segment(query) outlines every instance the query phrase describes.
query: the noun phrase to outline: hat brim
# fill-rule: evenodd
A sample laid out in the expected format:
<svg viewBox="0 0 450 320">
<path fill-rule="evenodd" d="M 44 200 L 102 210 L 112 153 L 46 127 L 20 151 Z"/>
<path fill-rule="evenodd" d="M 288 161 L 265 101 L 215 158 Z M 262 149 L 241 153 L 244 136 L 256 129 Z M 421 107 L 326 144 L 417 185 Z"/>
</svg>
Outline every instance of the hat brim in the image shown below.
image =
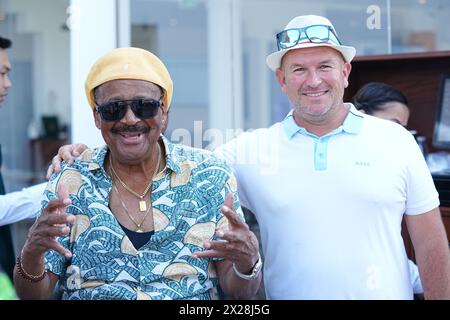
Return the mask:
<svg viewBox="0 0 450 320">
<path fill-rule="evenodd" d="M 272 71 L 276 71 L 280 66 L 282 58 L 287 52 L 291 50 L 307 48 L 314 47 L 328 47 L 336 50 L 340 52 L 344 58 L 346 62 L 351 62 L 354 57 L 356 53 L 356 49 L 354 47 L 346 46 L 341 46 L 331 45 L 324 43 L 301 43 L 303 44 L 286 49 L 275 52 L 267 56 L 266 61 L 267 65 Z"/>
</svg>

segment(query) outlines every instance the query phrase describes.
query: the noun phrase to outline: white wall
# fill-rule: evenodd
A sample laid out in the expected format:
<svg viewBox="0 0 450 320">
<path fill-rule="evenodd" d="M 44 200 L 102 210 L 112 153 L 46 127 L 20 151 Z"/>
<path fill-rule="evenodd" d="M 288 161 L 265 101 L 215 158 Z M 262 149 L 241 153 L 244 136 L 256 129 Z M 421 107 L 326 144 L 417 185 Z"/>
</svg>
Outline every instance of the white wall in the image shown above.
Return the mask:
<svg viewBox="0 0 450 320">
<path fill-rule="evenodd" d="M 240 8 L 237 0 L 211 0 L 207 6 L 208 12 L 207 21 L 208 38 L 209 84 L 209 115 L 210 127 L 222 131 L 222 136 L 226 136 L 226 129 L 242 128 L 242 116 L 243 112 L 242 91 L 242 48 L 240 36 L 235 36 L 239 34 L 241 29 Z"/>
<path fill-rule="evenodd" d="M 97 59 L 117 46 L 116 15 L 115 1 L 107 0 L 71 0 L 73 24 L 71 28 L 71 65 L 70 70 L 71 88 L 72 142 L 85 143 L 92 147 L 103 145 L 104 142 L 99 130 L 95 126 L 92 112 L 87 102 L 84 89 L 84 83 L 87 75 L 91 67 Z"/>
</svg>

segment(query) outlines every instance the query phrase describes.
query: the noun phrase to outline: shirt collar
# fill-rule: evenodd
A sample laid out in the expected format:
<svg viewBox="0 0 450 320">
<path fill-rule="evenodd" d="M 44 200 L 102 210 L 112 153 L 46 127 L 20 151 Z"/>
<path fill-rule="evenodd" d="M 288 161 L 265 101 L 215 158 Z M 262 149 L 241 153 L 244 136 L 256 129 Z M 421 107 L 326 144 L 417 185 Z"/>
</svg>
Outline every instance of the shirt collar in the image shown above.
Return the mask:
<svg viewBox="0 0 450 320">
<path fill-rule="evenodd" d="M 350 103 L 345 103 L 346 106 L 349 107 L 349 111 L 342 125 L 338 128 L 332 131 L 338 133 L 343 131 L 350 134 L 357 134 L 360 132 L 363 119 L 363 115 Z M 288 139 L 292 139 L 297 133 L 304 134 L 309 134 L 305 128 L 298 126 L 294 119 L 292 109 L 291 111 L 282 122 L 283 127 Z"/>
<path fill-rule="evenodd" d="M 180 146 L 169 141 L 166 137 L 161 134 L 161 138 L 165 149 L 166 157 L 166 167 L 171 170 L 177 173 L 181 173 L 180 159 L 178 156 L 180 149 L 179 151 Z"/>
<path fill-rule="evenodd" d="M 109 151 L 107 144 L 103 147 L 94 150 L 88 149 L 80 156 L 80 160 L 88 162 L 88 170 L 91 171 L 99 169 L 104 167 L 104 163 L 108 149 Z M 165 136 L 161 134 L 160 137 L 163 143 L 165 151 L 166 157 L 166 167 L 171 170 L 177 173 L 181 173 L 180 160 L 178 156 L 177 158 L 177 153 L 179 153 L 179 149 L 176 144 L 170 142 Z"/>
<path fill-rule="evenodd" d="M 349 106 L 349 112 L 342 126 L 344 131 L 351 134 L 357 134 L 360 132 L 362 124 L 364 118 L 363 114 L 356 109 L 353 104 L 349 103 L 346 103 L 347 106 Z"/>
</svg>

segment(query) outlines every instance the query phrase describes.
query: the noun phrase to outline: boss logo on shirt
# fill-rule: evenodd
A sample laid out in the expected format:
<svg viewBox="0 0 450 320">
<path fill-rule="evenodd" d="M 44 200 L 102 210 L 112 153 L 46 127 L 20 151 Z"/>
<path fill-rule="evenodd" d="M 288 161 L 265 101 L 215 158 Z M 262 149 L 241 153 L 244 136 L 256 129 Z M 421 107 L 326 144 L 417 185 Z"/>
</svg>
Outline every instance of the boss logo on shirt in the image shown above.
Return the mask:
<svg viewBox="0 0 450 320">
<path fill-rule="evenodd" d="M 366 161 L 356 161 L 355 164 L 356 166 L 361 167 L 370 167 L 370 162 Z"/>
</svg>

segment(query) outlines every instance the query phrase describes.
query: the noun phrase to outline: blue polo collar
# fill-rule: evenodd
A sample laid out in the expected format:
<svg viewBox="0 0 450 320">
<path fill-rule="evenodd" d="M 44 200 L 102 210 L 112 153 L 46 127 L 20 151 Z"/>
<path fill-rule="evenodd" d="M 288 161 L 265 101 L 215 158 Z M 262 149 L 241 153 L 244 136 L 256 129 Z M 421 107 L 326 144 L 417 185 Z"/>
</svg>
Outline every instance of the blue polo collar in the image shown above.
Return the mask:
<svg viewBox="0 0 450 320">
<path fill-rule="evenodd" d="M 360 132 L 362 124 L 364 117 L 351 103 L 344 104 L 349 107 L 349 111 L 342 125 L 328 134 L 326 135 L 338 134 L 336 133 L 345 132 L 351 134 L 357 134 Z M 291 109 L 291 111 L 282 122 L 284 130 L 288 137 L 288 139 L 292 139 L 297 133 L 314 136 L 314 135 L 308 132 L 305 128 L 298 126 L 293 117 L 293 113 Z"/>
</svg>

